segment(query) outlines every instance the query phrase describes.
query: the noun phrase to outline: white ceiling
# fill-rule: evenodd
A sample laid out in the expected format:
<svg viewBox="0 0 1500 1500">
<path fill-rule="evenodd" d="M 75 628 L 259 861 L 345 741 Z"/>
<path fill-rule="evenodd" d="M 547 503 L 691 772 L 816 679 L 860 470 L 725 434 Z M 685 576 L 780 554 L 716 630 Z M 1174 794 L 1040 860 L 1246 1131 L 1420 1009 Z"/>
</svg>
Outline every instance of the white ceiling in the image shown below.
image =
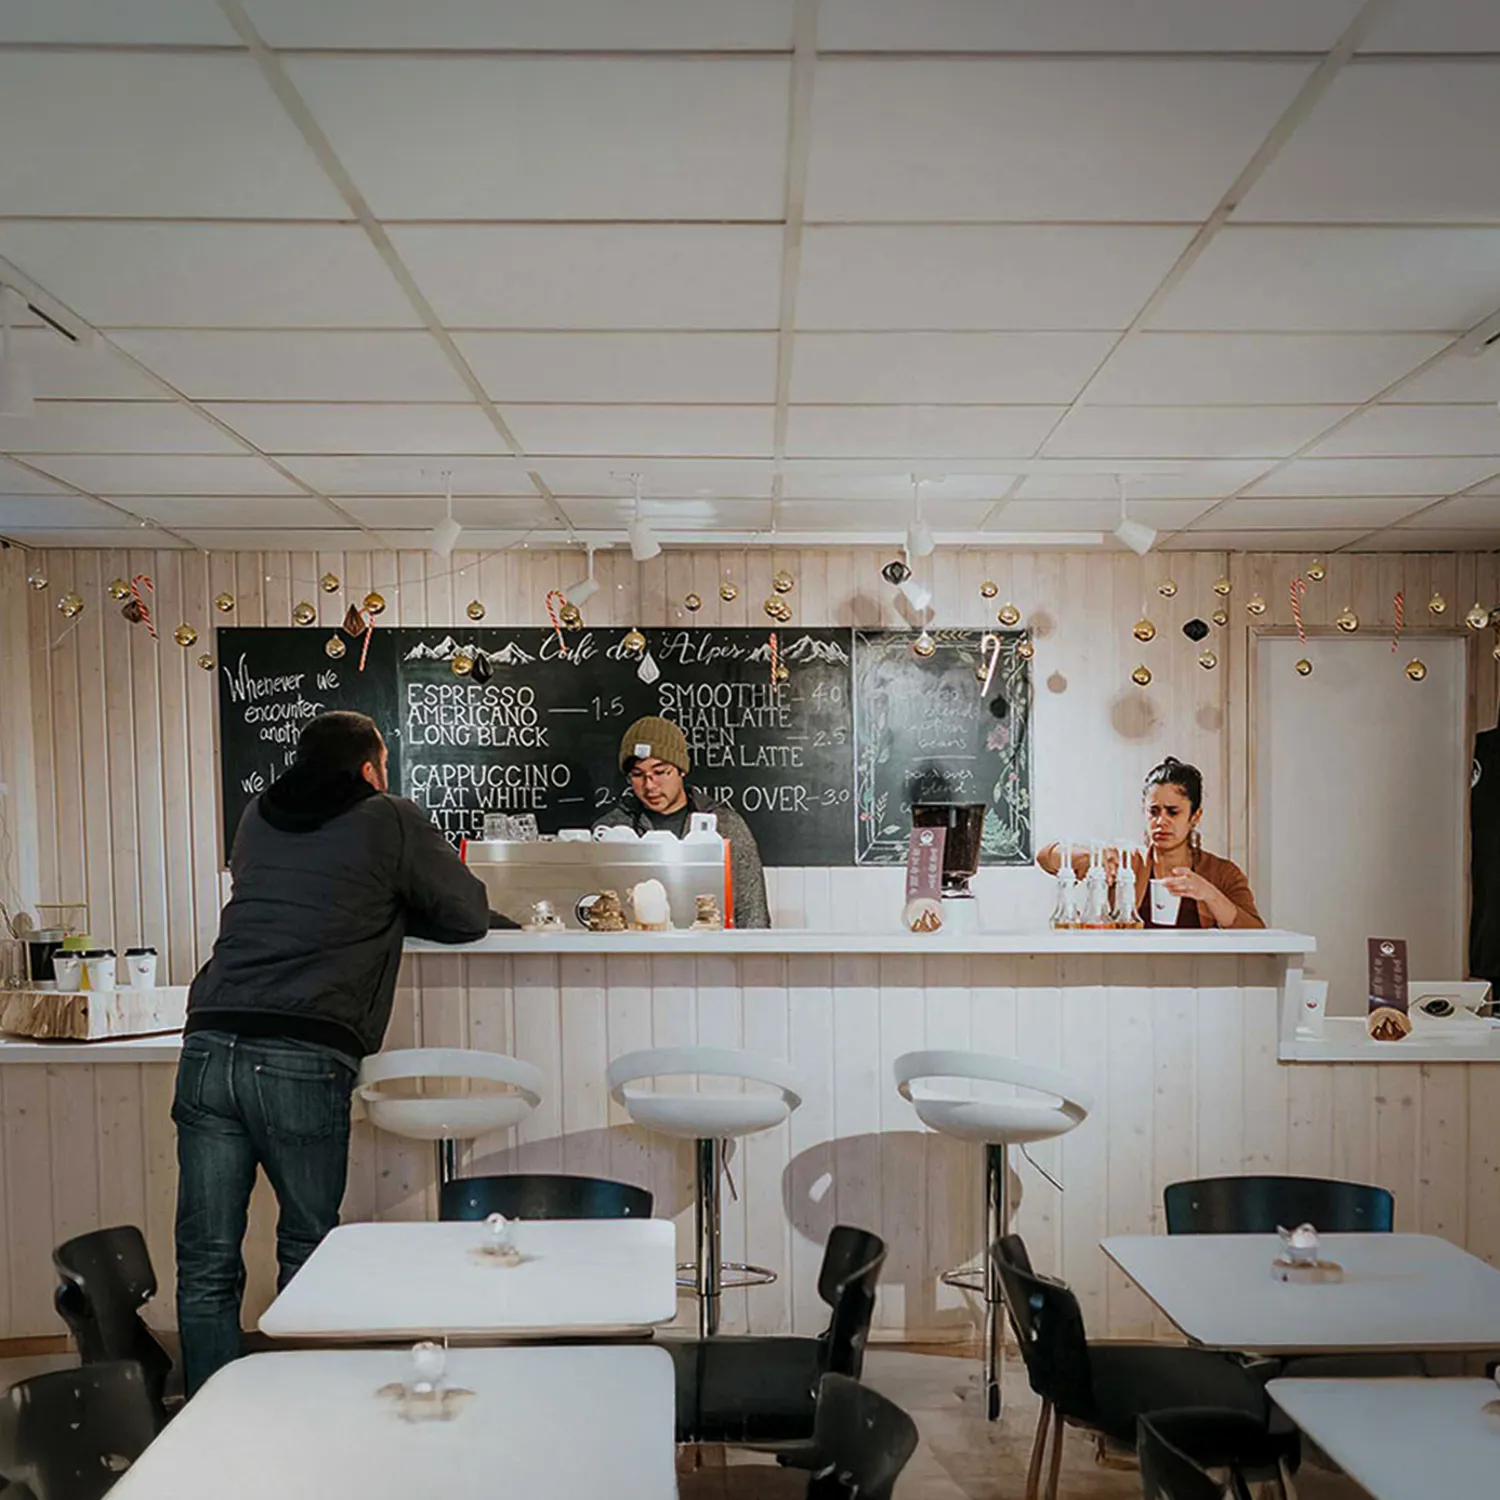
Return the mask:
<svg viewBox="0 0 1500 1500">
<path fill-rule="evenodd" d="M 48 0 L 0 10 L 0 276 L 81 336 L 76 348 L 30 316 L 15 336 L 43 401 L 34 420 L 0 419 L 0 536 L 36 544 L 339 548 L 423 544 L 450 482 L 467 544 L 618 538 L 630 514 L 631 473 L 643 475 L 644 510 L 667 540 L 896 536 L 906 525 L 913 471 L 940 540 L 1109 535 L 1118 472 L 1164 546 L 1303 550 L 1500 547 L 1500 350 L 1483 342 L 1500 328 L 1500 3 L 1469 0 L 554 0 L 543 6 L 457 0 Z"/>
</svg>

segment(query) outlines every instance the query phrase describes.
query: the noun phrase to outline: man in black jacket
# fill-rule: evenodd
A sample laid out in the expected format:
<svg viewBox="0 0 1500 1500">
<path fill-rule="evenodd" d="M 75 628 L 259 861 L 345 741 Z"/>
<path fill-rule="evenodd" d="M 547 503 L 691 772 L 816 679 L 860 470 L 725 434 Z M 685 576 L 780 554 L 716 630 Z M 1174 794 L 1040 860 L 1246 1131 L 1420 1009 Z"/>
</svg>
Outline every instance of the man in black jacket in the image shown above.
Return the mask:
<svg viewBox="0 0 1500 1500">
<path fill-rule="evenodd" d="M 188 1394 L 241 1352 L 240 1312 L 245 1280 L 242 1245 L 257 1166 L 264 1169 L 278 1199 L 278 1288 L 283 1287 L 337 1222 L 347 1176 L 350 1098 L 362 1056 L 379 1049 L 389 1019 L 405 935 L 456 943 L 480 939 L 490 927 L 486 890 L 411 801 L 387 794 L 387 750 L 374 722 L 362 714 L 333 711 L 310 721 L 299 738 L 294 765 L 245 810 L 229 857 L 234 888 L 213 953 L 192 984 L 172 1114 L 178 1131 L 177 1304 Z"/>
</svg>

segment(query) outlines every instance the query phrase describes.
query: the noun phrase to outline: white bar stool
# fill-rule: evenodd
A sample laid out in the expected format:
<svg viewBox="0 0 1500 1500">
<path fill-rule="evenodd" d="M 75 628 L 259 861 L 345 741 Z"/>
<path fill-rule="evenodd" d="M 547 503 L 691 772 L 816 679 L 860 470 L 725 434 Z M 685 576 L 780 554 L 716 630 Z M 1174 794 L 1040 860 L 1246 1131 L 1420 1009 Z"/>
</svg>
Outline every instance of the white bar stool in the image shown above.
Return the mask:
<svg viewBox="0 0 1500 1500">
<path fill-rule="evenodd" d="M 518 1125 L 539 1105 L 543 1076 L 535 1066 L 504 1054 L 459 1048 L 416 1048 L 371 1054 L 363 1060 L 356 1091 L 375 1127 L 411 1139 L 436 1142 L 438 1181 L 445 1184 L 457 1175 L 457 1142 Z M 393 1095 L 380 1086 L 399 1081 L 422 1083 L 432 1079 L 507 1084 L 509 1091 Z"/>
<path fill-rule="evenodd" d="M 1067 1074 L 1012 1058 L 955 1050 L 932 1050 L 903 1054 L 894 1064 L 895 1085 L 930 1129 L 986 1147 L 985 1244 L 983 1270 L 954 1270 L 943 1275 L 943 1283 L 983 1294 L 985 1300 L 983 1376 L 987 1419 L 999 1417 L 1003 1341 L 997 1337 L 1001 1291 L 990 1250 L 1008 1230 L 1012 1210 L 1009 1198 L 1008 1147 L 1058 1137 L 1077 1127 L 1091 1112 L 1092 1099 L 1081 1083 Z M 1011 1085 L 1049 1098 L 988 1098 L 930 1087 L 938 1079 Z"/>
<path fill-rule="evenodd" d="M 610 1063 L 606 1079 L 612 1097 L 639 1124 L 654 1131 L 695 1141 L 697 1262 L 680 1265 L 678 1285 L 694 1287 L 699 1297 L 699 1333 L 705 1337 L 718 1333 L 722 1290 L 773 1283 L 776 1273 L 764 1267 L 721 1262 L 720 1180 L 725 1140 L 770 1129 L 788 1119 L 801 1102 L 801 1085 L 792 1069 L 780 1060 L 733 1049 L 691 1047 L 642 1050 L 623 1055 Z M 777 1093 L 727 1092 L 662 1092 L 628 1087 L 646 1079 L 702 1075 L 769 1084 Z M 726 1281 L 724 1271 L 738 1273 Z"/>
</svg>

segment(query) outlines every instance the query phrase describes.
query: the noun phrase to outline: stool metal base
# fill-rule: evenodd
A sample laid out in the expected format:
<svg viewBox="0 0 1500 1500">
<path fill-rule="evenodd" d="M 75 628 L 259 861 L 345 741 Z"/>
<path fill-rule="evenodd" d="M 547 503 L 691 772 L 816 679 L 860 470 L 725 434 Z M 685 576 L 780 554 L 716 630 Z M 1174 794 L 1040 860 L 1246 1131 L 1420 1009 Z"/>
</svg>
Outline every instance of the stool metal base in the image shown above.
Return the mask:
<svg viewBox="0 0 1500 1500">
<path fill-rule="evenodd" d="M 458 1144 L 457 1140 L 445 1138 L 435 1142 L 437 1169 L 437 1179 L 440 1186 L 453 1180 L 459 1175 Z"/>
<path fill-rule="evenodd" d="M 699 1337 L 710 1337 L 719 1333 L 722 1290 L 769 1284 L 777 1279 L 775 1272 L 766 1267 L 721 1261 L 721 1214 L 720 1181 L 723 1165 L 723 1142 L 717 1139 L 698 1139 L 695 1144 L 695 1172 L 696 1186 L 695 1219 L 697 1261 L 678 1265 L 678 1285 L 695 1289 L 699 1300 Z M 737 1273 L 726 1279 L 724 1272 Z"/>
<path fill-rule="evenodd" d="M 1008 1230 L 1011 1213 L 1009 1197 L 1008 1146 L 990 1143 L 986 1148 L 985 1246 L 982 1268 L 956 1269 L 943 1274 L 940 1279 L 944 1284 L 982 1295 L 985 1303 L 983 1342 L 983 1385 L 987 1420 L 996 1421 L 1001 1413 L 1001 1384 L 1004 1356 L 1001 1316 L 1003 1296 L 990 1250 Z"/>
</svg>

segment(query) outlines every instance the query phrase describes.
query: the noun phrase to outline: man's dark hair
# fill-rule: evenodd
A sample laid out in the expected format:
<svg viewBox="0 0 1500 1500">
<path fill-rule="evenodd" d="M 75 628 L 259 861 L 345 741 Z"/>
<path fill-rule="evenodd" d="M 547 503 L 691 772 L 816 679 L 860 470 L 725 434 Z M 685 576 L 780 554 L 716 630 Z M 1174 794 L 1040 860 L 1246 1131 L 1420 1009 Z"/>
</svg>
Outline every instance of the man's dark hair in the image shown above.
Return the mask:
<svg viewBox="0 0 1500 1500">
<path fill-rule="evenodd" d="M 301 732 L 296 747 L 296 763 L 311 766 L 330 774 L 342 772 L 357 776 L 366 763 L 379 763 L 382 740 L 375 722 L 367 715 L 353 711 L 339 710 L 319 715 L 307 723 Z"/>
</svg>

